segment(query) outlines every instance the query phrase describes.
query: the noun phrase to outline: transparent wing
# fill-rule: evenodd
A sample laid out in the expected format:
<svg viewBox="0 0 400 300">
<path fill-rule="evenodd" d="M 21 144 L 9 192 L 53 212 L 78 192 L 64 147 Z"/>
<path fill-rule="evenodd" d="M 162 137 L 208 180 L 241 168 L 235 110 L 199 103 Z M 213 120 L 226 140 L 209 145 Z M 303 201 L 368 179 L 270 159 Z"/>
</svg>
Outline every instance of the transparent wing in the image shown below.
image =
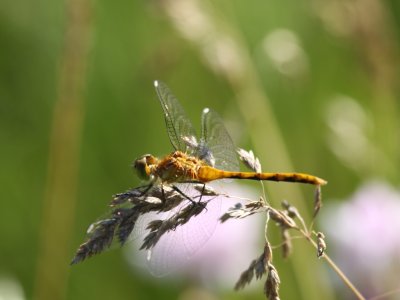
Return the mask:
<svg viewBox="0 0 400 300">
<path fill-rule="evenodd" d="M 167 220 L 186 207 L 192 204 L 187 200 L 183 201 L 180 205 L 164 213 L 158 213 L 152 212 L 141 216 L 136 223 L 135 228 L 130 239 L 136 240 L 136 243 L 132 245 L 134 249 L 135 256 L 139 261 L 132 260 L 141 265 L 146 264 L 151 273 L 155 276 L 160 277 L 164 276 L 186 265 L 188 260 L 200 249 L 204 246 L 214 232 L 221 214 L 220 208 L 222 199 L 221 197 L 202 195 L 202 202 L 207 204 L 207 208 L 203 210 L 200 214 L 191 218 L 189 222 L 170 231 L 164 234 L 151 250 L 145 250 L 137 251 L 137 246 L 141 246 L 145 237 L 149 232 L 146 225 L 155 220 Z M 178 188 L 197 202 L 201 193 L 193 188 L 193 184 L 179 184 Z M 130 260 L 134 257 L 129 257 Z"/>
<path fill-rule="evenodd" d="M 197 151 L 198 151 L 198 156 L 207 161 L 211 165 L 222 170 L 237 171 L 239 170 L 239 163 L 236 152 L 236 149 L 232 140 L 224 125 L 220 116 L 214 111 L 208 108 L 205 108 L 202 113 L 202 130 L 201 141 Z"/>
<path fill-rule="evenodd" d="M 194 150 L 198 143 L 196 136 L 196 133 L 191 122 L 187 117 L 185 112 L 179 102 L 169 89 L 166 84 L 160 81 L 155 81 L 154 85 L 163 110 L 168 134 L 170 140 L 173 146 L 177 150 L 185 151 L 188 150 Z"/>
<path fill-rule="evenodd" d="M 187 264 L 187 261 L 191 259 L 196 252 L 203 247 L 213 234 L 217 225 L 220 214 L 221 199 L 214 199 L 208 203 L 207 210 L 192 219 L 186 224 L 175 229 L 162 237 L 155 247 L 152 249 L 147 258 L 148 260 L 147 264 L 150 271 L 153 275 L 159 277 L 164 276 L 175 270 L 176 270 Z"/>
</svg>

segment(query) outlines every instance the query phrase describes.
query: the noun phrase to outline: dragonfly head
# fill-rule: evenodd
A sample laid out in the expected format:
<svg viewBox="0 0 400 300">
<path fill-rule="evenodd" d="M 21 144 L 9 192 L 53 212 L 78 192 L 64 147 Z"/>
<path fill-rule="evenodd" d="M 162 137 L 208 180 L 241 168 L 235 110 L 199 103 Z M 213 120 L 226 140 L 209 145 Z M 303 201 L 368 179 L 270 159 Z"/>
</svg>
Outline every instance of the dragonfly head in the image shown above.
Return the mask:
<svg viewBox="0 0 400 300">
<path fill-rule="evenodd" d="M 134 160 L 133 166 L 137 173 L 138 177 L 145 180 L 149 180 L 152 174 L 152 167 L 156 164 L 158 160 L 155 157 L 150 154 L 146 154 Z"/>
</svg>

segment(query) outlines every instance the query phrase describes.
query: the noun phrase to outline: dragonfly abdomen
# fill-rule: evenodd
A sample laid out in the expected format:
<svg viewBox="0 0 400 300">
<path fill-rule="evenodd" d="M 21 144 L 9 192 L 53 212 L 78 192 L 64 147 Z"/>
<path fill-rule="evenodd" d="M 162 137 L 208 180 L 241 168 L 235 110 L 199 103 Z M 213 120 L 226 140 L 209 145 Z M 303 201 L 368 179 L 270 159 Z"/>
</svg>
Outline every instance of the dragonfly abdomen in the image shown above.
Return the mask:
<svg viewBox="0 0 400 300">
<path fill-rule="evenodd" d="M 259 173 L 243 172 L 245 176 L 244 177 L 248 179 L 261 180 L 275 181 L 292 182 L 306 183 L 316 185 L 325 185 L 327 182 L 324 180 L 312 175 L 300 173 Z"/>
<path fill-rule="evenodd" d="M 206 166 L 204 166 L 199 169 L 198 174 L 198 180 L 204 182 L 208 182 L 214 180 L 228 178 L 239 179 L 260 180 L 289 182 L 293 182 L 306 183 L 316 185 L 325 185 L 327 182 L 324 180 L 314 176 L 306 174 L 300 173 L 267 173 L 245 172 L 237 172 L 225 171 Z"/>
</svg>

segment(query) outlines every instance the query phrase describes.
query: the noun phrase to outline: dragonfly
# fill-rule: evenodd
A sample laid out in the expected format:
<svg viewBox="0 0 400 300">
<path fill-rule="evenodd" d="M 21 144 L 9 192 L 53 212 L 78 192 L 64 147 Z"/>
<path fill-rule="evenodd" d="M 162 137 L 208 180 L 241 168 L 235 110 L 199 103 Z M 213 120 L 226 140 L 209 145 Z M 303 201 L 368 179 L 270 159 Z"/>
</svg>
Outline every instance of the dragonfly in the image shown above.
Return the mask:
<svg viewBox="0 0 400 300">
<path fill-rule="evenodd" d="M 238 152 L 220 116 L 213 109 L 205 108 L 201 113 L 201 134 L 199 138 L 194 128 L 181 105 L 166 84 L 160 81 L 153 81 L 163 111 L 167 132 L 174 151 L 162 158 L 158 158 L 150 154 L 145 154 L 134 161 L 133 166 L 140 178 L 149 182 L 143 194 L 158 186 L 171 188 L 190 201 L 195 204 L 193 199 L 177 187 L 183 185 L 202 184 L 203 188 L 197 198 L 197 202 L 201 205 L 202 198 L 207 196 L 205 190 L 206 184 L 223 179 L 245 179 L 263 181 L 262 180 L 305 183 L 318 186 L 325 185 L 326 181 L 318 177 L 303 173 L 241 172 L 239 167 Z M 230 198 L 220 196 L 207 201 L 207 213 L 198 215 L 189 223 L 170 233 L 168 237 L 154 247 L 146 246 L 140 249 L 148 249 L 147 264 L 151 273 L 156 276 L 163 276 L 183 264 L 183 257 L 190 258 L 212 235 L 218 220 L 219 207 L 223 198 Z M 163 196 L 164 201 L 169 201 L 168 197 Z M 185 191 L 191 189 L 186 186 Z M 186 243 L 180 244 L 183 239 Z"/>
<path fill-rule="evenodd" d="M 201 113 L 201 133 L 199 138 L 181 105 L 166 84 L 155 80 L 154 85 L 162 108 L 168 135 L 174 151 L 160 159 L 148 153 L 134 160 L 133 166 L 140 178 L 146 181 L 146 184 L 116 195 L 111 203 L 112 211 L 104 218 L 91 224 L 87 232 L 87 240 L 79 247 L 71 264 L 75 264 L 110 247 L 116 237 L 122 246 L 129 240 L 134 240 L 143 237 L 140 250 L 148 250 L 147 267 L 154 276 L 164 276 L 177 268 L 193 255 L 212 235 L 218 221 L 221 202 L 223 198 L 231 198 L 226 194 L 215 193 L 209 185 L 221 179 L 242 179 L 280 181 L 305 183 L 320 186 L 326 184 L 325 180 L 312 175 L 300 173 L 283 173 L 241 172 L 236 148 L 220 116 L 213 110 L 206 108 Z"/>
<path fill-rule="evenodd" d="M 134 166 L 139 177 L 150 182 L 149 189 L 157 182 L 164 184 L 185 183 L 199 183 L 203 184 L 222 179 L 245 179 L 263 181 L 275 181 L 305 183 L 319 186 L 327 184 L 325 180 L 315 176 L 303 173 L 245 172 L 240 171 L 235 147 L 230 136 L 218 114 L 209 108 L 203 110 L 201 118 L 201 137 L 197 138 L 195 131 L 191 122 L 187 117 L 182 107 L 165 83 L 155 80 L 154 85 L 163 111 L 169 139 L 175 150 L 161 159 L 147 153 L 134 161 Z"/>
</svg>

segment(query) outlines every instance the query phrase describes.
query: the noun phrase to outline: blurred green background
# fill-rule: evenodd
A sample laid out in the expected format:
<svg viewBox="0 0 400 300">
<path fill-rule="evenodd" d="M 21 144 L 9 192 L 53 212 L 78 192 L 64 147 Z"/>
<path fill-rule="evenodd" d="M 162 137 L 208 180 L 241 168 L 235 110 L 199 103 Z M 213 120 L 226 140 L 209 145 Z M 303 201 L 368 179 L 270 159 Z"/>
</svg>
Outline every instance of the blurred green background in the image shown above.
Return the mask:
<svg viewBox="0 0 400 300">
<path fill-rule="evenodd" d="M 119 250 L 109 251 L 72 268 L 68 265 L 89 224 L 103 214 L 112 195 L 140 184 L 130 167 L 131 162 L 143 153 L 166 154 L 172 149 L 167 136 L 161 111 L 153 86 L 153 80 L 159 79 L 168 83 L 198 129 L 202 107 L 211 107 L 222 115 L 237 145 L 255 151 L 265 170 L 308 172 L 328 180 L 330 184 L 322 189 L 324 200 L 345 198 L 363 182 L 375 177 L 395 186 L 399 184 L 399 75 L 399 35 L 400 1 L 317 0 L 293 1 L 172 1 L 87 1 L 81 0 L 59 1 L 49 0 L 27 1 L 3 0 L 0 4 L 0 178 L 2 195 L 0 214 L 0 299 L 185 299 L 186 282 L 167 284 L 156 278 L 144 277 L 128 267 Z M 335 275 L 328 277 L 321 261 L 316 262 L 314 249 L 305 243 L 298 242 L 293 257 L 285 262 L 277 254 L 274 261 L 281 275 L 281 299 L 323 299 L 344 299 Z M 312 210 L 312 188 L 288 184 L 268 184 L 270 196 L 277 203 L 284 198 L 295 203 L 309 215 Z M 228 289 L 216 291 L 197 299 L 263 299 L 262 286 L 237 292 Z M 260 228 L 260 239 L 265 228 Z"/>
</svg>

